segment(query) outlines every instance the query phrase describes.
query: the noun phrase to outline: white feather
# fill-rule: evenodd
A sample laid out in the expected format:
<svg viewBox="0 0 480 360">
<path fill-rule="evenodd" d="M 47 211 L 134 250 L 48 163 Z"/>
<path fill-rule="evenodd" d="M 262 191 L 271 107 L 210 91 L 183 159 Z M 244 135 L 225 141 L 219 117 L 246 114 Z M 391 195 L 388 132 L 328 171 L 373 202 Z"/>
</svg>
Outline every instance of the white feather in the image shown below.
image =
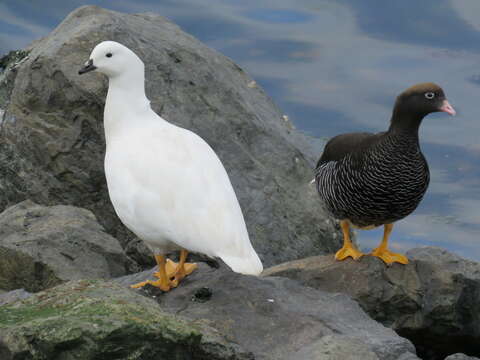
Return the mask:
<svg viewBox="0 0 480 360">
<path fill-rule="evenodd" d="M 180 248 L 214 257 L 219 257 L 236 272 L 258 275 L 263 269 L 261 262 L 251 244 L 241 209 L 226 171 L 216 154 L 206 142 L 191 131 L 172 125 L 153 112 L 144 93 L 143 63 L 133 52 L 118 43 L 106 42 L 97 45 L 90 57 L 99 70 L 109 76 L 109 87 L 104 114 L 106 143 L 105 171 L 110 198 L 119 217 L 124 224 L 150 246 L 155 253 L 164 253 Z M 114 55 L 109 59 L 121 58 L 115 63 L 110 63 L 103 57 L 108 51 Z"/>
</svg>

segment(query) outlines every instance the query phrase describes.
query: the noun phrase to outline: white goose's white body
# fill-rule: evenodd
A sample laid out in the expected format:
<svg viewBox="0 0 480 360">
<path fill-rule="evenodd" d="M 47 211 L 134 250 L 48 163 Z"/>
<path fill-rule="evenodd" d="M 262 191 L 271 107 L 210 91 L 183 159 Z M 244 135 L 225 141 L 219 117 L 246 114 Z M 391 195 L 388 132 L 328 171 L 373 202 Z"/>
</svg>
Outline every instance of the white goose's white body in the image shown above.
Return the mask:
<svg viewBox="0 0 480 360">
<path fill-rule="evenodd" d="M 212 257 L 219 257 L 236 272 L 258 275 L 263 269 L 262 264 L 250 242 L 242 212 L 226 171 L 216 154 L 206 142 L 191 131 L 172 125 L 160 117 L 152 110 L 144 92 L 144 77 L 143 62 L 132 52 L 126 48 L 138 59 L 129 65 L 128 71 L 110 76 L 108 93 L 105 106 L 104 119 L 106 142 L 105 171 L 110 198 L 121 221 L 150 247 L 157 254 L 164 254 L 173 250 L 182 249 L 205 254 Z"/>
</svg>

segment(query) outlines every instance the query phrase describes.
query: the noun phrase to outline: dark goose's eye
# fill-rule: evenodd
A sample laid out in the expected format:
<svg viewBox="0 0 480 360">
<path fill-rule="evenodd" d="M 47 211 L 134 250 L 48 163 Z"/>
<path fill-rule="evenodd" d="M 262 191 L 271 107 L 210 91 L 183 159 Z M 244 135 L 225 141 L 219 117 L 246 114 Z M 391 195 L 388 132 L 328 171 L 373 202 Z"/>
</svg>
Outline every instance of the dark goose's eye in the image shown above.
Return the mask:
<svg viewBox="0 0 480 360">
<path fill-rule="evenodd" d="M 106 56 L 107 57 L 109 58 L 112 57 L 112 53 L 107 53 Z"/>
<path fill-rule="evenodd" d="M 435 96 L 436 95 L 432 92 L 427 92 L 426 94 L 425 92 L 425 97 L 428 99 L 433 99 Z"/>
</svg>

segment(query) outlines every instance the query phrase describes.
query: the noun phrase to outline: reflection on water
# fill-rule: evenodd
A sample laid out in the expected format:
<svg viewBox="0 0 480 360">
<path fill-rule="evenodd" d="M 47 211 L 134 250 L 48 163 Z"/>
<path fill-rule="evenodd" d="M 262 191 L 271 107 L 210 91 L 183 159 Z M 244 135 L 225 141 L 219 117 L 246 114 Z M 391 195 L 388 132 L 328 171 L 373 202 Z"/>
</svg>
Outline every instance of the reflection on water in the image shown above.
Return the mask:
<svg viewBox="0 0 480 360">
<path fill-rule="evenodd" d="M 477 0 L 456 0 L 381 2 L 372 3 L 359 0 L 322 0 L 316 1 L 266 0 L 260 8 L 257 1 L 208 0 L 201 2 L 190 0 L 163 0 L 160 5 L 156 1 L 96 0 L 88 2 L 124 12 L 153 11 L 169 18 L 204 42 L 235 60 L 261 84 L 298 128 L 314 136 L 323 138 L 350 131 L 381 131 L 387 127 L 392 105 L 397 94 L 415 82 L 432 81 L 439 83 L 458 112 L 457 117 L 451 118 L 441 114 L 430 115 L 421 127 L 422 148 L 430 164 L 432 175 L 431 185 L 423 202 L 415 214 L 397 224 L 392 236 L 393 247 L 403 250 L 420 245 L 438 245 L 480 261 L 480 146 L 478 140 L 480 129 L 478 102 L 480 91 L 480 4 Z M 0 3 L 0 53 L 23 47 L 32 40 L 47 34 L 73 9 L 84 4 L 80 1 L 51 0 L 36 2 L 6 0 Z M 360 243 L 365 247 L 374 247 L 382 236 L 380 230 L 360 232 Z"/>
</svg>

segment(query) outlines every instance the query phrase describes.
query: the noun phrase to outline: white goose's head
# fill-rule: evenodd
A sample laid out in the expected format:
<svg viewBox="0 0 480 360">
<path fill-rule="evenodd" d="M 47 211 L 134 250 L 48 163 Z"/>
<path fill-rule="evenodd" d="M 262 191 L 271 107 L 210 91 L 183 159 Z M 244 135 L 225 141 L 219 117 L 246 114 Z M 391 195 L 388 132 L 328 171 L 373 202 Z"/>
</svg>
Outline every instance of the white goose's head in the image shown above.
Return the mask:
<svg viewBox="0 0 480 360">
<path fill-rule="evenodd" d="M 124 74 L 132 73 L 136 74 L 144 72 L 144 65 L 141 59 L 132 51 L 125 46 L 117 42 L 111 41 L 103 41 L 94 48 L 89 59 L 79 71 L 79 74 L 83 74 L 95 70 L 100 72 L 111 78 Z"/>
</svg>

